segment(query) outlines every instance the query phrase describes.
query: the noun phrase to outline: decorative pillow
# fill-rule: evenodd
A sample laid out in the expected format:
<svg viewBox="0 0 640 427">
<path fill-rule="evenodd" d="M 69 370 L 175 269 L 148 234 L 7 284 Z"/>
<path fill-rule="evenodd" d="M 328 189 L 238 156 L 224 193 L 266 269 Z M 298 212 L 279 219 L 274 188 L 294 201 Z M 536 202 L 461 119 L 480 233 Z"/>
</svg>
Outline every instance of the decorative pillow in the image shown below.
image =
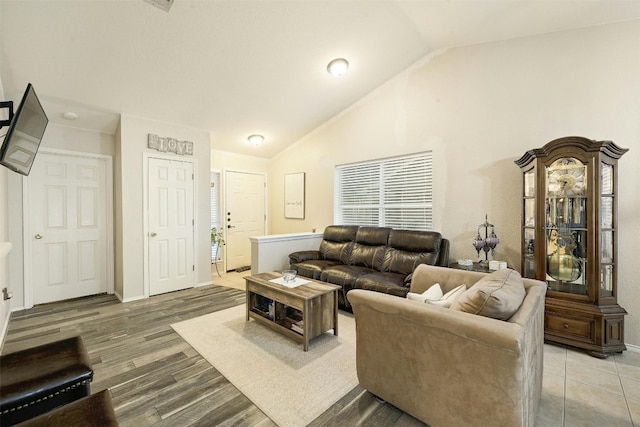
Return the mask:
<svg viewBox="0 0 640 427">
<path fill-rule="evenodd" d="M 409 292 L 406 298 L 410 300 L 418 301 L 423 303 L 427 300 L 437 300 L 443 297 L 443 293 L 441 287 L 439 283 L 436 283 L 429 288 L 429 289 L 422 293 L 415 293 Z"/>
<path fill-rule="evenodd" d="M 485 276 L 472 286 L 465 292 L 452 304 L 451 309 L 484 316 L 502 320 L 508 320 L 519 309 L 525 296 L 525 291 L 522 279 L 519 273 L 514 270 L 508 269 L 501 269 Z"/>
<path fill-rule="evenodd" d="M 425 302 L 429 304 L 439 306 L 445 308 L 449 308 L 453 303 L 461 294 L 465 292 L 466 288 L 466 285 L 462 284 L 444 294 L 441 298 L 437 299 L 427 299 Z"/>
</svg>

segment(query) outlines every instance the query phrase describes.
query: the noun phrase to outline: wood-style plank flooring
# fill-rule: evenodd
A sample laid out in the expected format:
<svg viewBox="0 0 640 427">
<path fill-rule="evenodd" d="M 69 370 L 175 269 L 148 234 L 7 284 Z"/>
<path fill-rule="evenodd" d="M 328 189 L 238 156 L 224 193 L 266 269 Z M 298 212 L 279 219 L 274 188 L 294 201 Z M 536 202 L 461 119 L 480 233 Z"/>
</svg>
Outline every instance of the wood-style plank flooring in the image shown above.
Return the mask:
<svg viewBox="0 0 640 427">
<path fill-rule="evenodd" d="M 82 336 L 94 368 L 93 392 L 111 389 L 115 411 L 121 426 L 169 426 L 173 427 L 230 425 L 239 426 L 274 426 L 273 422 L 174 331 L 170 324 L 234 306 L 245 302 L 245 293 L 241 290 L 215 285 L 210 285 L 121 304 L 114 296 L 101 295 L 36 306 L 32 309 L 12 313 L 2 353 L 7 353 L 47 342 L 77 335 Z M 311 426 L 406 426 L 423 425 L 391 405 L 376 401 L 371 394 L 357 386 L 313 422 Z"/>
</svg>

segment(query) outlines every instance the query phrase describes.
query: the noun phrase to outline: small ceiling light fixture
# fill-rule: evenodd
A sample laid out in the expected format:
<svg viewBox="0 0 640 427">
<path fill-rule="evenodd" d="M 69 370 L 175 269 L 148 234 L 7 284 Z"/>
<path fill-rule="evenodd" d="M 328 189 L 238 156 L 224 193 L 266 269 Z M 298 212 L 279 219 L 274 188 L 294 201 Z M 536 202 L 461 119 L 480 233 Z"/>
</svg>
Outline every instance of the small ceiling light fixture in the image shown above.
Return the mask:
<svg viewBox="0 0 640 427">
<path fill-rule="evenodd" d="M 258 146 L 262 144 L 264 140 L 264 135 L 254 134 L 252 135 L 251 135 L 247 138 L 250 143 L 255 146 Z"/>
<path fill-rule="evenodd" d="M 327 71 L 332 75 L 336 77 L 341 77 L 345 75 L 349 67 L 349 63 L 346 59 L 342 58 L 336 58 L 330 62 L 327 66 Z"/>
<path fill-rule="evenodd" d="M 68 111 L 70 112 L 66 112 L 62 113 L 62 116 L 64 119 L 72 121 L 77 119 L 78 117 L 78 115 L 76 113 L 72 112 Z"/>
</svg>

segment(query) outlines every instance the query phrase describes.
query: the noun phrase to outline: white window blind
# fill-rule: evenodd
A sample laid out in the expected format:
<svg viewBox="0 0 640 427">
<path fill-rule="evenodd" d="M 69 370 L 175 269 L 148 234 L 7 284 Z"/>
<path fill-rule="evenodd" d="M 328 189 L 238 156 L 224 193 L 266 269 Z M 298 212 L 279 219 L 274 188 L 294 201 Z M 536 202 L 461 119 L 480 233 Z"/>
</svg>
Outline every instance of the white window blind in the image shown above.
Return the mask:
<svg viewBox="0 0 640 427">
<path fill-rule="evenodd" d="M 211 211 L 211 226 L 220 228 L 220 206 L 219 202 L 220 196 L 220 172 L 211 172 L 211 185 L 210 189 Z"/>
<path fill-rule="evenodd" d="M 378 160 L 362 163 L 338 166 L 335 171 L 334 208 L 335 224 L 383 226 L 399 229 L 422 230 L 432 230 L 433 205 L 432 152 L 424 152 L 407 156 Z"/>
<path fill-rule="evenodd" d="M 220 221 L 220 172 L 211 172 L 210 179 L 211 183 L 210 190 L 210 202 L 211 204 L 210 208 L 211 214 L 211 227 L 215 227 L 219 230 L 221 226 Z M 216 253 L 216 248 L 212 245 L 211 249 L 212 253 L 212 259 L 213 261 L 216 257 L 220 258 L 220 254 Z"/>
</svg>

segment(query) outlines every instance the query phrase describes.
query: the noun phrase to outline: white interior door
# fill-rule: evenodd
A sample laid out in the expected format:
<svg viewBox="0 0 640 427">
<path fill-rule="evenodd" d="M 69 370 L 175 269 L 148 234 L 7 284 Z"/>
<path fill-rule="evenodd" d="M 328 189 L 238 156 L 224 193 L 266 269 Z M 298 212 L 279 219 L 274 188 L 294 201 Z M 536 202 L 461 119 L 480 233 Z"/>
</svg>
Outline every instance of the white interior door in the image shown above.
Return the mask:
<svg viewBox="0 0 640 427">
<path fill-rule="evenodd" d="M 40 152 L 28 178 L 28 227 L 30 272 L 29 276 L 33 293 L 33 303 L 37 304 L 79 297 L 107 292 L 108 263 L 107 210 L 106 167 L 104 159 L 45 153 Z"/>
<path fill-rule="evenodd" d="M 148 158 L 148 245 L 149 287 L 150 295 L 154 295 L 194 287 L 194 192 L 193 163 L 187 162 L 154 158 Z"/>
<path fill-rule="evenodd" d="M 226 210 L 222 219 L 226 228 L 226 267 L 228 271 L 251 265 L 251 245 L 249 237 L 254 236 L 260 236 L 265 234 L 265 180 L 264 175 L 248 173 L 226 171 L 225 178 Z"/>
</svg>

